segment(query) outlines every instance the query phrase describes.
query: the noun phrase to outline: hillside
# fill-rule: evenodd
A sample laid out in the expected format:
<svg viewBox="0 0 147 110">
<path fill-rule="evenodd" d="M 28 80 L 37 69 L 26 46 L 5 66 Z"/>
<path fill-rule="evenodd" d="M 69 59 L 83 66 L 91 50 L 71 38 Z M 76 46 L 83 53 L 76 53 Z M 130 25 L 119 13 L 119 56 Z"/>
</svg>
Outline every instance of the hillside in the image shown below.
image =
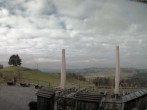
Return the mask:
<svg viewBox="0 0 147 110">
<path fill-rule="evenodd" d="M 0 70 L 0 75 L 1 79 L 0 77 L 1 80 L 4 79 L 7 81 L 8 80 L 13 80 L 14 76 L 15 76 L 19 77 L 18 76 L 22 78 L 26 78 L 22 81 L 29 83 L 30 81 L 36 84 L 38 84 L 38 82 L 40 82 L 39 84 L 41 85 L 48 86 L 49 84 L 54 87 L 58 87 L 60 83 L 60 74 L 58 73 L 48 73 L 37 70 L 35 70 L 23 67 L 14 67 L 10 66 L 12 67 L 8 67 L 1 69 Z M 74 78 L 68 78 L 67 81 L 67 87 L 76 87 L 83 86 L 81 87 L 90 86 L 94 86 L 87 83 L 89 82 L 84 81 L 81 81 Z M 32 80 L 27 80 L 27 79 L 31 79 Z"/>
<path fill-rule="evenodd" d="M 93 67 L 95 68 L 90 68 L 76 69 L 72 69 L 68 70 L 70 72 L 74 72 L 75 73 L 84 75 L 87 79 L 91 79 L 97 77 L 108 77 L 113 79 L 115 74 L 115 68 L 99 68 Z M 141 70 L 133 68 L 121 68 L 121 77 L 122 79 L 126 79 L 131 77 L 138 73 L 140 70 L 141 72 Z"/>
</svg>

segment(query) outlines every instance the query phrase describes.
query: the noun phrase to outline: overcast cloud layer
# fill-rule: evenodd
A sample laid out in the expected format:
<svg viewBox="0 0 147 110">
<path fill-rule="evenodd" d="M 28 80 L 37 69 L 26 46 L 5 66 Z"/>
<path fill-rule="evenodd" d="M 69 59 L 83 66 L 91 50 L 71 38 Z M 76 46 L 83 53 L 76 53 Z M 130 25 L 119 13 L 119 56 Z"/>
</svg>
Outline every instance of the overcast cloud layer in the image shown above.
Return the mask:
<svg viewBox="0 0 147 110">
<path fill-rule="evenodd" d="M 125 0 L 0 0 L 0 63 L 6 65 L 10 56 L 18 53 L 22 59 L 23 66 L 31 67 L 36 68 L 37 63 L 40 69 L 46 68 L 51 69 L 60 69 L 61 49 L 66 48 L 67 68 L 73 68 L 96 67 L 115 67 L 115 46 L 120 45 L 121 65 L 123 67 L 128 67 L 147 68 L 147 50 L 146 52 L 147 44 L 147 5 L 140 3 L 136 2 L 132 2 Z"/>
</svg>

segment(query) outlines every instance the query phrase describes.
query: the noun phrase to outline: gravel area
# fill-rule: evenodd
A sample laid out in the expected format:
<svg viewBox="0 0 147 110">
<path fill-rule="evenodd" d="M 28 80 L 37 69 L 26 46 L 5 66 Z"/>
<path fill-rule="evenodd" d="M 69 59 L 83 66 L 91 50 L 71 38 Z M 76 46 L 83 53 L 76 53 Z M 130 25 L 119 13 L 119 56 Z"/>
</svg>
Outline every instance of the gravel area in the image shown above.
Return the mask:
<svg viewBox="0 0 147 110">
<path fill-rule="evenodd" d="M 18 85 L 13 86 L 9 86 L 6 84 L 1 84 L 0 87 L 0 110 L 29 110 L 28 103 L 31 101 L 35 101 L 37 100 L 37 96 L 35 95 L 38 90 L 33 87 L 22 87 Z"/>
</svg>

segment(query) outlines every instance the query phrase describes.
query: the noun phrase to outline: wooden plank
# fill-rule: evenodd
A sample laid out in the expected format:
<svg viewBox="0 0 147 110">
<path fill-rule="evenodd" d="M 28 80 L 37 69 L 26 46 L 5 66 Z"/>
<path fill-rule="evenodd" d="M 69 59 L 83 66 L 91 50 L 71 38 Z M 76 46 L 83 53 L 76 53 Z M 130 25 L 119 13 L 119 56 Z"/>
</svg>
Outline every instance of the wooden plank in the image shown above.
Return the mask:
<svg viewBox="0 0 147 110">
<path fill-rule="evenodd" d="M 74 96 L 79 96 L 92 97 L 104 97 L 104 95 L 99 94 L 99 95 L 87 94 L 77 94 Z"/>
<path fill-rule="evenodd" d="M 141 96 L 145 96 L 143 95 L 147 94 L 146 92 L 147 92 L 146 90 L 140 90 L 140 91 L 132 93 L 128 95 L 123 96 L 122 99 L 123 102 L 127 102 L 141 97 Z"/>
<path fill-rule="evenodd" d="M 143 91 L 139 91 L 139 92 L 141 95 L 142 97 L 145 93 Z"/>
<path fill-rule="evenodd" d="M 137 98 L 135 94 L 133 93 L 130 94 L 130 95 L 132 99 L 133 99 Z"/>
<path fill-rule="evenodd" d="M 87 100 L 83 99 L 79 98 L 81 99 L 77 99 L 78 101 L 87 102 L 91 102 L 98 103 L 102 101 L 100 100 L 93 100 L 91 99 Z"/>
<path fill-rule="evenodd" d="M 96 98 L 84 97 L 80 98 L 79 97 L 75 98 L 78 99 L 89 100 L 101 100 L 103 98 Z"/>
<path fill-rule="evenodd" d="M 130 101 L 131 99 L 130 95 L 126 95 L 127 101 Z"/>
<path fill-rule="evenodd" d="M 141 96 L 140 92 L 135 92 L 135 93 L 137 97 L 137 98 Z"/>
<path fill-rule="evenodd" d="M 147 94 L 147 90 L 143 89 L 145 90 L 141 90 L 146 94 Z"/>
<path fill-rule="evenodd" d="M 104 96 L 87 96 L 77 95 L 79 96 L 75 95 L 75 97 L 85 97 L 98 98 L 102 98 Z"/>
</svg>

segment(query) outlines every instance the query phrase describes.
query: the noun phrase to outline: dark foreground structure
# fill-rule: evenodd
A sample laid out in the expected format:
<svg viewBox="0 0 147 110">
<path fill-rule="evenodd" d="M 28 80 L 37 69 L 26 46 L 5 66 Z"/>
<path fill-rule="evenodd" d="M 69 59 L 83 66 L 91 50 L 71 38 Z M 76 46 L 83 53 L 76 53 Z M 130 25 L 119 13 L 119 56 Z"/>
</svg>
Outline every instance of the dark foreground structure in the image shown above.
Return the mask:
<svg viewBox="0 0 147 110">
<path fill-rule="evenodd" d="M 111 95 L 106 92 L 94 92 L 90 91 L 85 88 L 81 89 L 77 89 L 73 88 L 61 90 L 61 89 L 44 88 L 40 89 L 33 87 L 27 87 L 16 85 L 14 86 L 0 85 L 0 110 L 147 110 L 147 90 L 141 90 L 136 92 L 130 93 L 124 92 L 123 94 L 119 95 Z"/>
<path fill-rule="evenodd" d="M 108 95 L 107 92 L 103 92 L 97 93 L 88 92 L 86 89 L 82 89 L 78 90 L 72 88 L 72 89 L 61 90 L 43 89 L 39 90 L 37 94 L 37 106 L 38 110 L 146 110 L 147 108 L 147 90 L 142 90 L 132 93 L 122 95 L 118 96 L 114 95 Z"/>
</svg>

